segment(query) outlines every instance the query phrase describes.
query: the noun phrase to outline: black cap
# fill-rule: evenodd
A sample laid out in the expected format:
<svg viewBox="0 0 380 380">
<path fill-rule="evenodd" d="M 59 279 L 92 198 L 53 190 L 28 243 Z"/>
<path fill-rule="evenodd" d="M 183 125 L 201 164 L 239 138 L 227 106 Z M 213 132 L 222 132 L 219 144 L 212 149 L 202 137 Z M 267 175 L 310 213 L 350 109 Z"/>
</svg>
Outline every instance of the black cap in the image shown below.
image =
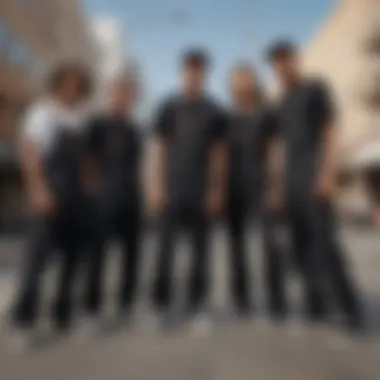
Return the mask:
<svg viewBox="0 0 380 380">
<path fill-rule="evenodd" d="M 295 44 L 293 42 L 284 40 L 282 41 L 277 41 L 270 45 L 266 53 L 266 57 L 269 62 L 272 62 L 278 59 L 291 56 L 297 53 L 297 48 Z"/>
<path fill-rule="evenodd" d="M 193 48 L 195 49 L 190 49 L 183 54 L 183 56 L 182 61 L 183 65 L 191 65 L 204 67 L 208 67 L 210 64 L 210 59 L 208 54 L 205 50 L 198 48 Z"/>
</svg>

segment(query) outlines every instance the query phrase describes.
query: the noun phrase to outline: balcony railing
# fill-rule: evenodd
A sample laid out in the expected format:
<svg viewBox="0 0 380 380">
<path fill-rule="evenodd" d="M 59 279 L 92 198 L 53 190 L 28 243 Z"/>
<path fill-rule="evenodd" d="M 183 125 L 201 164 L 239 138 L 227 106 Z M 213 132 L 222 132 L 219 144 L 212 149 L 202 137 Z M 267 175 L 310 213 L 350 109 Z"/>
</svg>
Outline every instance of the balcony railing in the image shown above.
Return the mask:
<svg viewBox="0 0 380 380">
<path fill-rule="evenodd" d="M 363 78 L 362 82 L 359 86 L 360 90 L 360 94 L 364 101 L 377 107 L 380 107 L 380 54 L 378 58 L 374 58 L 371 62 L 363 72 Z"/>
<path fill-rule="evenodd" d="M 380 15 L 375 15 L 373 19 L 369 21 L 365 31 L 365 40 L 364 44 L 366 49 L 367 50 L 374 53 L 379 53 L 380 51 Z"/>
</svg>

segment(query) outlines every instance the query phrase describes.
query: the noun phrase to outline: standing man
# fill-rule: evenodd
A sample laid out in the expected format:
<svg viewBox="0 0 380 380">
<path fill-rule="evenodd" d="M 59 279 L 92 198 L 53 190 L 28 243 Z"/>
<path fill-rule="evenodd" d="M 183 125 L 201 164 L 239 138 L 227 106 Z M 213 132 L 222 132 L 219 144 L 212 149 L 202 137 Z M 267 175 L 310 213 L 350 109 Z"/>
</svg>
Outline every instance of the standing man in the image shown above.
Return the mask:
<svg viewBox="0 0 380 380">
<path fill-rule="evenodd" d="M 307 315 L 312 320 L 324 320 L 327 316 L 327 295 L 333 294 L 336 301 L 345 315 L 348 325 L 353 328 L 361 328 L 361 313 L 355 289 L 344 261 L 344 256 L 337 241 L 332 204 L 335 189 L 337 152 L 337 141 L 335 112 L 330 93 L 325 84 L 320 80 L 304 78 L 301 73 L 300 65 L 296 49 L 290 42 L 278 42 L 269 49 L 268 58 L 283 88 L 283 94 L 279 109 L 279 128 L 284 140 L 286 161 L 285 169 L 286 173 L 285 196 L 296 259 L 303 276 L 306 294 Z"/>
<path fill-rule="evenodd" d="M 245 236 L 251 224 L 251 220 L 257 221 L 261 219 L 263 225 L 265 276 L 267 288 L 269 312 L 272 318 L 283 318 L 286 314 L 287 304 L 284 284 L 283 255 L 277 243 L 277 227 L 274 223 L 273 210 L 263 209 L 263 196 L 270 190 L 267 172 L 267 166 L 268 147 L 277 121 L 275 115 L 268 106 L 258 77 L 254 70 L 249 64 L 243 63 L 233 67 L 230 81 L 231 97 L 233 101 L 233 109 L 229 116 L 228 130 L 229 166 L 229 172 L 227 206 L 227 222 L 230 244 L 231 290 L 234 310 L 241 316 L 249 316 L 252 310 L 250 271 L 247 254 L 249 253 L 245 243 Z"/>
<path fill-rule="evenodd" d="M 173 258 L 175 238 L 180 227 L 185 226 L 191 235 L 193 252 L 187 303 L 187 312 L 191 315 L 199 313 L 206 302 L 209 277 L 208 269 L 210 256 L 209 239 L 210 219 L 222 211 L 225 198 L 226 174 L 226 153 L 224 137 L 225 129 L 225 119 L 221 110 L 207 95 L 205 91 L 206 76 L 209 68 L 209 60 L 206 53 L 200 50 L 191 50 L 184 55 L 182 62 L 182 88 L 180 93 L 164 103 L 160 109 L 155 124 L 155 133 L 157 140 L 155 160 L 155 182 L 150 195 L 151 207 L 161 215 L 158 262 L 153 294 L 153 302 L 158 312 L 168 312 L 173 298 L 172 276 L 173 272 Z"/>
<path fill-rule="evenodd" d="M 45 264 L 54 249 L 60 250 L 62 261 L 58 282 L 58 293 L 54 305 L 53 318 L 56 329 L 61 332 L 65 331 L 70 327 L 72 320 L 72 293 L 74 278 L 80 251 L 83 247 L 85 233 L 84 228 L 86 220 L 84 180 L 84 152 L 82 123 L 77 108 L 88 96 L 91 88 L 87 70 L 76 64 L 68 63 L 60 66 L 52 72 L 49 81 L 49 92 L 46 98 L 32 105 L 26 117 L 21 140 L 21 160 L 27 192 L 30 199 L 33 221 L 30 243 L 28 247 L 26 267 L 21 280 L 21 287 L 14 314 L 14 325 L 23 331 L 33 327 L 37 317 L 40 294 L 40 279 Z"/>
<path fill-rule="evenodd" d="M 88 140 L 92 159 L 94 178 L 96 205 L 98 216 L 96 222 L 98 230 L 93 239 L 93 248 L 89 258 L 89 279 L 86 296 L 85 306 L 90 316 L 98 316 L 102 303 L 103 279 L 107 246 L 111 238 L 116 237 L 122 246 L 122 261 L 120 267 L 120 284 L 118 300 L 121 315 L 128 317 L 136 297 L 139 264 L 140 258 L 141 202 L 140 171 L 141 146 L 140 129 L 134 119 L 134 108 L 138 95 L 138 86 L 133 73 L 128 73 L 115 79 L 111 87 L 110 106 L 108 112 L 95 118 L 90 124 L 88 132 Z"/>
</svg>

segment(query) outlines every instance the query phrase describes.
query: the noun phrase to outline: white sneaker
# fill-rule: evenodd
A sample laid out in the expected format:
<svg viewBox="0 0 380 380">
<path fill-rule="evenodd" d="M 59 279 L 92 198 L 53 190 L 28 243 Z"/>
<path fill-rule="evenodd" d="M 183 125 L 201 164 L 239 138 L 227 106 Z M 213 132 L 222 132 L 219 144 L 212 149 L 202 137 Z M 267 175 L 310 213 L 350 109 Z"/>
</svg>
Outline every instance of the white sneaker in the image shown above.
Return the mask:
<svg viewBox="0 0 380 380">
<path fill-rule="evenodd" d="M 211 320 L 209 315 L 207 313 L 203 312 L 198 314 L 197 314 L 191 323 L 191 332 L 193 333 L 195 337 L 202 337 L 209 336 L 211 332 L 212 326 Z"/>
<path fill-rule="evenodd" d="M 21 330 L 15 330 L 10 332 L 8 344 L 9 351 L 14 354 L 20 354 L 24 353 L 28 351 L 35 346 L 36 338 L 33 330 L 29 329 L 23 329 Z"/>
<path fill-rule="evenodd" d="M 256 328 L 260 331 L 264 331 L 266 332 L 272 328 L 273 326 L 272 321 L 268 318 L 270 317 L 263 315 L 261 315 L 256 317 L 253 323 Z"/>
<path fill-rule="evenodd" d="M 100 331 L 100 319 L 97 317 L 87 317 L 80 323 L 79 332 L 79 336 L 83 338 L 90 338 L 96 336 Z"/>
</svg>

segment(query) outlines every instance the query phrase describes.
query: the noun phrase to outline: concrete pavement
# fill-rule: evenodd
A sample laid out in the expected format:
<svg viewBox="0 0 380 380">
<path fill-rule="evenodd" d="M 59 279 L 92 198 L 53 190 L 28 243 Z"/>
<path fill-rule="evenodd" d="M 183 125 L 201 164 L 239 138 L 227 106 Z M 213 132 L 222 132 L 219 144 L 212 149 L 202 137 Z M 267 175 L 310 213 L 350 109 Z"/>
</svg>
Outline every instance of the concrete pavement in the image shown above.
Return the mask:
<svg viewBox="0 0 380 380">
<path fill-rule="evenodd" d="M 262 319 L 245 323 L 231 319 L 217 323 L 208 334 L 198 336 L 187 325 L 169 335 L 163 336 L 147 329 L 145 321 L 150 318 L 144 307 L 154 259 L 154 239 L 151 235 L 146 241 L 141 299 L 135 327 L 130 330 L 121 330 L 116 334 L 94 339 L 82 339 L 76 334 L 43 350 L 24 355 L 15 355 L 8 352 L 4 336 L 0 338 L 0 380 L 67 380 L 139 379 L 192 380 L 237 380 L 244 379 L 272 380 L 276 379 L 288 380 L 380 380 L 380 337 L 374 333 L 380 328 L 380 235 L 375 231 L 351 229 L 345 229 L 342 233 L 344 244 L 350 255 L 351 266 L 364 294 L 374 336 L 362 341 L 353 341 L 337 330 L 325 327 L 303 328 L 299 325 L 275 326 L 262 324 Z M 217 307 L 225 307 L 228 303 L 226 256 L 226 241 L 220 230 L 214 240 L 212 303 Z M 254 274 L 252 283 L 259 310 L 263 310 L 263 293 L 261 269 L 260 244 L 254 236 L 249 237 L 251 248 L 250 267 Z M 0 308 L 4 310 L 17 284 L 11 270 L 15 264 L 2 267 L 7 269 L 0 277 Z M 182 241 L 176 265 L 176 280 L 178 284 L 178 302 L 182 300 L 189 259 L 185 245 Z M 117 258 L 110 261 L 108 272 L 108 293 L 113 296 L 117 277 Z M 295 280 L 290 285 L 295 305 L 297 305 L 297 284 Z M 47 282 L 53 282 L 54 274 L 47 274 Z M 109 297 L 108 309 L 112 307 L 112 297 Z"/>
</svg>

